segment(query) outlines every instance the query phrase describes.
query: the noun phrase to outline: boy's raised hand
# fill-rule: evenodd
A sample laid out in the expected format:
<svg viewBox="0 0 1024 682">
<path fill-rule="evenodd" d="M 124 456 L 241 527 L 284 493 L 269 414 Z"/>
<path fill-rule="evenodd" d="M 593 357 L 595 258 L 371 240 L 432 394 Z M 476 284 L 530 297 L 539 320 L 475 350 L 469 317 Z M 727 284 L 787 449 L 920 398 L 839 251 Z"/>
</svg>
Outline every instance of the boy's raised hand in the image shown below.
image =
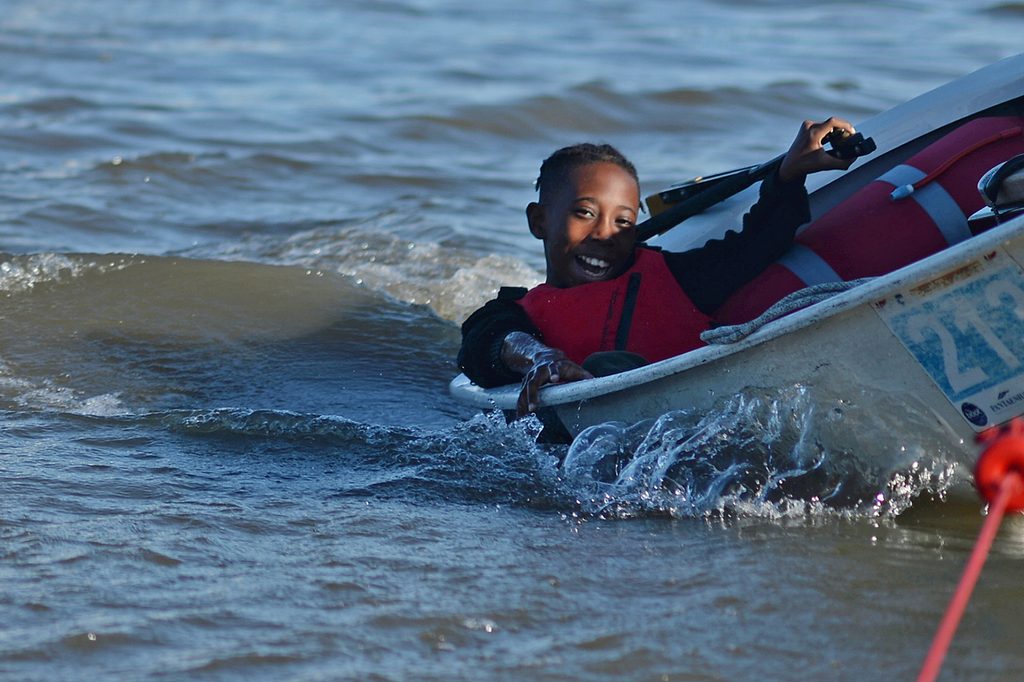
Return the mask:
<svg viewBox="0 0 1024 682">
<path fill-rule="evenodd" d="M 855 159 L 841 159 L 833 156 L 824 149 L 823 142 L 826 136 L 836 128 L 846 131 L 851 134 L 856 132 L 848 121 L 835 117 L 831 117 L 823 122 L 804 121 L 797 135 L 782 162 L 779 169 L 779 178 L 783 183 L 801 179 L 808 174 L 823 170 L 845 170 L 851 166 Z"/>
</svg>

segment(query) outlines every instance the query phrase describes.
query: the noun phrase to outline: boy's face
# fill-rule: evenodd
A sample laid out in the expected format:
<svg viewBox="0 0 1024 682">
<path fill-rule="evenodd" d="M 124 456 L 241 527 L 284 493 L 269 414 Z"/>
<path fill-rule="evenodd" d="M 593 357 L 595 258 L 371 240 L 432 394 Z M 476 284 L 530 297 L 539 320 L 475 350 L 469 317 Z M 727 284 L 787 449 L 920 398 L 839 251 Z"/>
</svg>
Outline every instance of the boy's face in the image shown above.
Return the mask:
<svg viewBox="0 0 1024 682">
<path fill-rule="evenodd" d="M 639 204 L 639 187 L 630 173 L 612 162 L 595 162 L 572 170 L 560 185 L 545 191 L 543 203 L 531 203 L 526 209 L 531 232 L 545 243 L 547 283 L 562 288 L 615 278 L 631 266 L 636 239 L 635 226 Z"/>
</svg>

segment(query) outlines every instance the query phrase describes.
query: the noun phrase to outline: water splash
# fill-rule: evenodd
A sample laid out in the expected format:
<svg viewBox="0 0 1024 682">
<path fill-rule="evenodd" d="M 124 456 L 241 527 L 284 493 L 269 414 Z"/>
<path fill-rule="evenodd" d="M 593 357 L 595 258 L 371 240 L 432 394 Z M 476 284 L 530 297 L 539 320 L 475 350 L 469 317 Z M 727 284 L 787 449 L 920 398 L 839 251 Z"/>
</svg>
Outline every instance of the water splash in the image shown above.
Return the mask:
<svg viewBox="0 0 1024 682">
<path fill-rule="evenodd" d="M 586 513 L 615 516 L 666 514 L 678 517 L 740 516 L 787 517 L 835 513 L 843 515 L 895 516 L 905 511 L 922 495 L 942 497 L 953 486 L 962 481 L 960 455 L 950 444 L 922 429 L 915 429 L 905 415 L 897 426 L 875 423 L 887 417 L 862 413 L 852 399 L 825 400 L 801 384 L 776 392 L 750 392 L 732 397 L 717 410 L 700 415 L 681 410 L 632 425 L 610 423 L 594 426 L 581 433 L 569 448 L 562 469 L 565 487 L 576 492 L 580 506 Z"/>
</svg>

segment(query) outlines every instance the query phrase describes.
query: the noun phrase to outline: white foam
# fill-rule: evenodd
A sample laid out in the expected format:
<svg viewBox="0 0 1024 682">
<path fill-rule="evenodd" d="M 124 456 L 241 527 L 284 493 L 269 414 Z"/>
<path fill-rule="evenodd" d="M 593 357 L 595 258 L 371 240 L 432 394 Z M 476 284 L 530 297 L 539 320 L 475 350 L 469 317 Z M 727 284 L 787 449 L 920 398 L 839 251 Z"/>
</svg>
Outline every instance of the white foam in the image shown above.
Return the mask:
<svg viewBox="0 0 1024 682">
<path fill-rule="evenodd" d="M 282 242 L 256 238 L 248 242 L 227 245 L 212 253 L 205 249 L 196 251 L 194 256 L 244 258 L 287 265 L 297 265 L 315 270 L 337 273 L 370 290 L 383 293 L 399 301 L 430 307 L 440 318 L 460 323 L 471 313 L 493 297 L 501 286 L 534 286 L 542 280 L 542 274 L 525 262 L 508 256 L 492 255 L 481 256 L 474 252 L 427 241 L 412 241 L 384 232 L 375 231 L 370 225 L 320 227 L 295 233 Z"/>
<path fill-rule="evenodd" d="M 66 281 L 74 279 L 92 271 L 104 272 L 124 269 L 139 261 L 133 256 L 116 255 L 99 258 L 92 256 L 85 257 L 51 253 L 14 256 L 0 263 L 0 291 L 15 293 L 29 290 L 41 284 Z"/>
</svg>

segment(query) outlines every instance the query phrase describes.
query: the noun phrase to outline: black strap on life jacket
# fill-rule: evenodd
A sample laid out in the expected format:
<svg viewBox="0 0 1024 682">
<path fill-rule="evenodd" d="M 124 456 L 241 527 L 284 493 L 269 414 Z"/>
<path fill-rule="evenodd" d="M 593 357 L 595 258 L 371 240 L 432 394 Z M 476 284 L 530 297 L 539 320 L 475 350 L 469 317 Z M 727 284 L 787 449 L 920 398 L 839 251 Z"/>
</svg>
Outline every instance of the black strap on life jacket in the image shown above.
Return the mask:
<svg viewBox="0 0 1024 682">
<path fill-rule="evenodd" d="M 615 346 L 616 350 L 625 350 L 628 342 L 633 317 L 638 297 L 642 276 L 641 272 L 635 272 L 630 275 L 628 282 L 621 316 L 616 335 Z"/>
</svg>

